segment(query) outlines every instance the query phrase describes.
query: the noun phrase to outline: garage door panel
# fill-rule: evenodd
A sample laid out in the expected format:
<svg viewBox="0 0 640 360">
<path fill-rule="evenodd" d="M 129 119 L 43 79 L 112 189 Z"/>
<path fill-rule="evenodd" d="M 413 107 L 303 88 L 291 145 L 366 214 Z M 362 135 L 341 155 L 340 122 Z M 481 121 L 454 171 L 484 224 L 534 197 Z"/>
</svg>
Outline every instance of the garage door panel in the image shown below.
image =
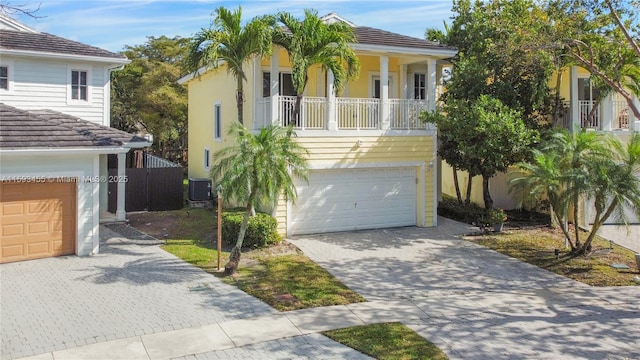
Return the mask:
<svg viewBox="0 0 640 360">
<path fill-rule="evenodd" d="M 321 170 L 312 171 L 309 175 L 310 184 L 302 183 L 296 184 L 298 191 L 298 197 L 292 209 L 290 228 L 290 234 L 296 234 L 378 228 L 416 225 L 416 199 L 415 168 L 374 168 L 368 169 Z"/>
<path fill-rule="evenodd" d="M 0 183 L 0 205 L 2 209 L 0 220 L 2 235 L 0 242 L 0 262 L 8 262 L 26 260 L 74 253 L 76 236 L 76 186 L 72 183 L 41 182 L 43 183 Z"/>
</svg>

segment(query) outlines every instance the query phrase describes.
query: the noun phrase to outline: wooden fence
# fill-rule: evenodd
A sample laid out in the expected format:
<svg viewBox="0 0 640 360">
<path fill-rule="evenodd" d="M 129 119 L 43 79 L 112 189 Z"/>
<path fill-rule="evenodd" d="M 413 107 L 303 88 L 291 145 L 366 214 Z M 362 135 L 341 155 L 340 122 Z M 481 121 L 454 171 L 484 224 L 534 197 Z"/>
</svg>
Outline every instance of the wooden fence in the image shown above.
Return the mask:
<svg viewBox="0 0 640 360">
<path fill-rule="evenodd" d="M 177 166 L 164 167 L 126 168 L 125 173 L 127 182 L 125 188 L 125 211 L 161 211 L 181 209 L 184 205 L 184 197 L 183 183 L 184 171 L 182 167 Z M 110 182 L 108 186 L 109 197 L 108 198 L 108 211 L 115 213 L 117 205 L 117 182 Z M 117 169 L 109 169 L 109 178 L 117 179 Z M 156 159 L 149 158 L 144 160 L 148 165 L 157 164 Z"/>
</svg>

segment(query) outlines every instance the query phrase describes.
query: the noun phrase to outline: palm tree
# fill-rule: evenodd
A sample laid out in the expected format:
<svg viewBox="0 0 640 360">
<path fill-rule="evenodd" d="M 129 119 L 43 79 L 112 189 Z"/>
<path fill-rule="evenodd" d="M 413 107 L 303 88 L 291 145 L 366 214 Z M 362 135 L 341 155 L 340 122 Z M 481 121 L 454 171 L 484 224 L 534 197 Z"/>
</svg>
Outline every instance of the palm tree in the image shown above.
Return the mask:
<svg viewBox="0 0 640 360">
<path fill-rule="evenodd" d="M 308 151 L 292 138 L 296 137 L 291 127 L 283 127 L 271 125 L 261 129 L 259 133 L 255 134 L 236 122 L 227 132 L 236 139 L 236 145 L 222 149 L 215 154 L 217 161 L 213 166 L 211 172 L 212 179 L 220 186 L 224 201 L 233 199 L 246 203 L 246 209 L 236 243 L 231 252 L 229 262 L 225 267 L 225 274 L 230 275 L 236 271 L 240 261 L 241 250 L 249 219 L 257 202 L 264 199 L 274 204 L 282 193 L 288 200 L 295 201 L 296 191 L 293 182 L 292 175 L 307 180 L 308 168 L 306 158 Z"/>
<path fill-rule="evenodd" d="M 243 83 L 246 79 L 246 74 L 243 65 L 249 61 L 255 56 L 263 56 L 271 53 L 271 33 L 272 17 L 261 17 L 255 18 L 245 25 L 241 25 L 242 10 L 240 5 L 236 11 L 231 11 L 221 6 L 215 10 L 216 15 L 211 28 L 204 28 L 194 36 L 191 42 L 186 63 L 188 71 L 198 74 L 201 68 L 217 68 L 223 61 L 228 72 L 234 76 L 237 82 L 236 89 L 237 111 L 237 118 L 239 123 L 243 124 L 243 108 L 244 98 Z"/>
<path fill-rule="evenodd" d="M 627 223 L 624 211 L 624 207 L 633 208 L 640 216 L 640 135 L 636 134 L 629 141 L 627 145 L 623 145 L 617 137 L 610 135 L 603 136 L 594 132 L 581 131 L 570 134 L 564 130 L 552 135 L 550 142 L 542 151 L 534 151 L 533 163 L 519 165 L 525 172 L 525 176 L 512 180 L 512 187 L 527 188 L 532 195 L 547 195 L 557 220 L 562 223 L 567 214 L 567 209 L 572 208 L 574 235 L 574 242 L 571 242 L 568 230 L 562 225 L 563 233 L 568 240 L 574 253 L 586 254 L 589 250 L 597 232 L 607 219 L 614 215 L 619 221 Z M 595 212 L 590 232 L 583 244 L 580 240 L 579 217 L 580 202 L 586 199 L 593 200 Z"/>
<path fill-rule="evenodd" d="M 276 16 L 277 20 L 282 26 L 274 28 L 273 42 L 281 46 L 287 51 L 292 67 L 292 83 L 297 95 L 294 113 L 296 120 L 299 116 L 302 96 L 308 81 L 308 71 L 314 65 L 319 64 L 326 71 L 332 71 L 334 78 L 333 85 L 339 93 L 347 81 L 358 76 L 360 67 L 359 59 L 348 44 L 356 42 L 356 37 L 351 27 L 343 22 L 327 23 L 317 16 L 317 12 L 312 10 L 305 10 L 305 18 L 300 21 L 287 12 L 281 12 Z"/>
<path fill-rule="evenodd" d="M 598 230 L 610 216 L 614 216 L 619 221 L 629 224 L 624 211 L 625 206 L 635 210 L 636 214 L 640 215 L 640 134 L 635 134 L 625 146 L 617 137 L 612 136 L 608 137 L 608 148 L 612 150 L 603 158 L 590 165 L 591 190 L 587 195 L 594 200 L 595 215 L 589 235 L 585 241 L 582 251 L 588 250 Z"/>
<path fill-rule="evenodd" d="M 570 238 L 567 227 L 565 226 L 566 214 L 566 206 L 562 203 L 561 199 L 564 189 L 564 185 L 562 179 L 562 173 L 559 164 L 559 156 L 556 152 L 550 151 L 544 152 L 534 149 L 531 163 L 519 163 L 518 166 L 523 172 L 522 176 L 514 178 L 509 182 L 510 187 L 510 191 L 521 190 L 528 192 L 531 197 L 546 199 L 549 201 L 550 209 L 551 223 L 559 225 L 566 239 Z M 573 246 L 573 243 L 569 242 Z"/>
</svg>

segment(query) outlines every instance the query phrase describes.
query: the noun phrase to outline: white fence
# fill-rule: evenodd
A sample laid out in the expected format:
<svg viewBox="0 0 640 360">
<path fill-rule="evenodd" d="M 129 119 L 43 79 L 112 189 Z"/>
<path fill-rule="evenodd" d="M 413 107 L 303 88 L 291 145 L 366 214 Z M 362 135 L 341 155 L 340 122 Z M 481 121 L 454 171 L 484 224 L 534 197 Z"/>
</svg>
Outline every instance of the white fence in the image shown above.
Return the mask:
<svg viewBox="0 0 640 360">
<path fill-rule="evenodd" d="M 257 109 L 254 124 L 254 129 L 258 129 L 272 123 L 283 125 L 293 125 L 294 128 L 304 130 L 320 130 L 328 128 L 329 116 L 329 106 L 334 104 L 334 115 L 337 128 L 343 130 L 362 130 L 381 129 L 381 100 L 374 98 L 335 98 L 334 103 L 330 104 L 328 99 L 323 97 L 303 97 L 300 106 L 299 116 L 296 116 L 296 96 L 278 96 L 277 109 L 277 115 L 272 113 L 272 98 L 259 98 L 256 104 Z M 396 130 L 414 130 L 435 129 L 435 125 L 422 123 L 420 117 L 421 111 L 428 109 L 427 101 L 406 99 L 388 99 L 388 108 L 389 128 Z M 271 116 L 277 116 L 276 121 L 271 121 Z"/>
</svg>

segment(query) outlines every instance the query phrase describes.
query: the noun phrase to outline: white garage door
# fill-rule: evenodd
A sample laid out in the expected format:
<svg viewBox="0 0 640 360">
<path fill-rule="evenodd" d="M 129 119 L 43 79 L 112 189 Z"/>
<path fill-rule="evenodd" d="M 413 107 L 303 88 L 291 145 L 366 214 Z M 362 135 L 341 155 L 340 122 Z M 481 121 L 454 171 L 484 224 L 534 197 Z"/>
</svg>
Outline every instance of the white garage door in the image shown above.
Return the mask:
<svg viewBox="0 0 640 360">
<path fill-rule="evenodd" d="M 291 235 L 403 226 L 416 225 L 416 168 L 374 168 L 372 169 L 323 170 L 310 171 L 308 184 L 299 180 L 296 184 L 298 195 L 296 202 L 292 207 L 289 231 Z"/>
</svg>

